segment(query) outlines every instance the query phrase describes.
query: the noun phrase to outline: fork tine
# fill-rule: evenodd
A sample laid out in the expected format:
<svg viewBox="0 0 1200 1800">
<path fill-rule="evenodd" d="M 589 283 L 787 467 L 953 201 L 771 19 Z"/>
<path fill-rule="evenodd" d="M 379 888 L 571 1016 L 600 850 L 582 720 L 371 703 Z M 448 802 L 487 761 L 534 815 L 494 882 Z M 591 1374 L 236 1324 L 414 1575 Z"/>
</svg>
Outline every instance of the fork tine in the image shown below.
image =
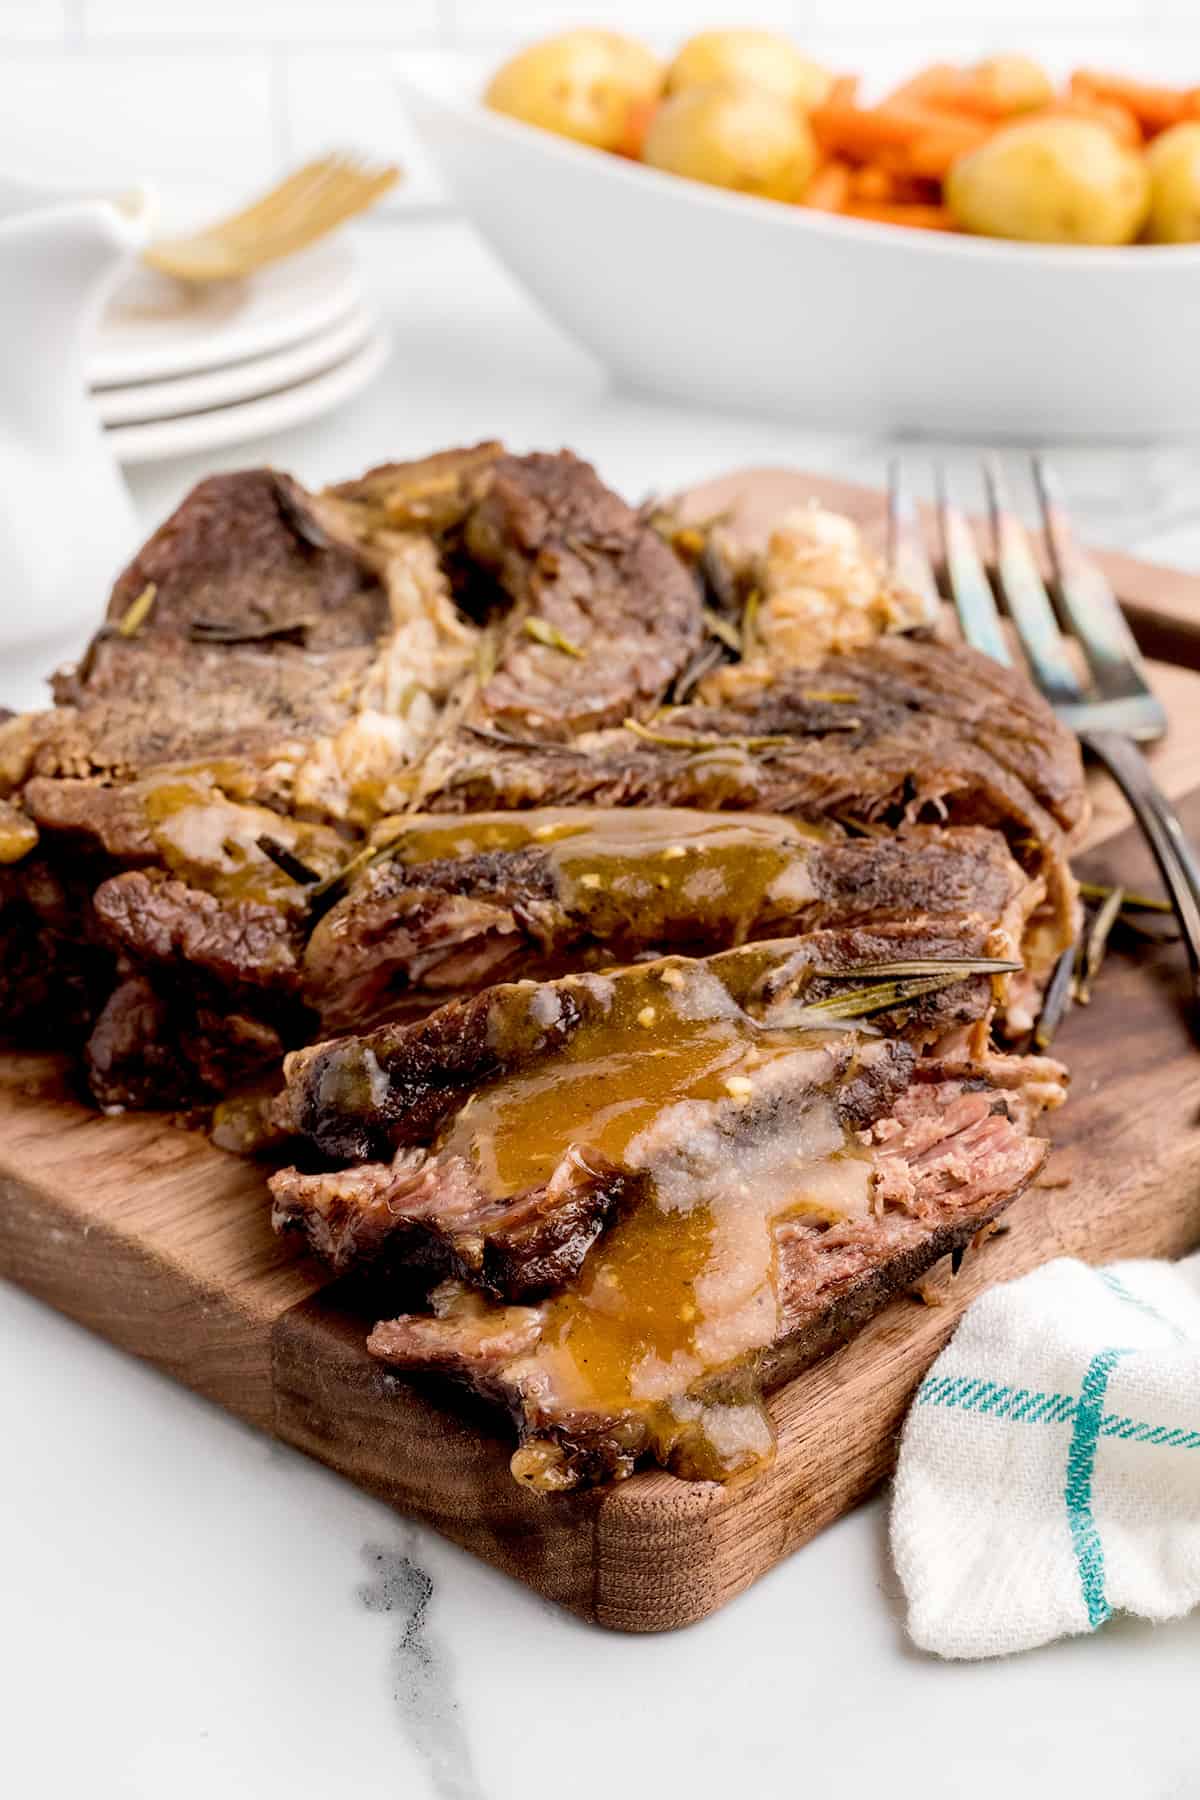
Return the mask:
<svg viewBox="0 0 1200 1800">
<path fill-rule="evenodd" d="M 999 585 L 1010 617 L 1013 621 L 1037 684 L 1054 706 L 1076 703 L 1083 699 L 1083 690 L 1070 663 L 1049 596 L 1039 574 L 1027 533 L 1012 507 L 1004 475 L 996 459 L 988 458 L 984 465 Z"/>
<path fill-rule="evenodd" d="M 1110 584 L 1097 564 L 1085 555 L 1077 542 L 1062 501 L 1060 484 L 1042 457 L 1033 457 L 1034 481 L 1061 603 L 1069 625 L 1085 652 L 1097 692 L 1103 700 L 1138 700 L 1141 717 L 1134 735 L 1145 738 L 1166 732 L 1166 715 L 1149 687 L 1138 648 Z"/>
<path fill-rule="evenodd" d="M 940 600 L 936 580 L 926 549 L 923 533 L 904 477 L 901 459 L 897 457 L 890 460 L 888 475 L 888 505 L 886 559 L 888 572 L 895 581 L 917 595 L 922 600 L 924 613 L 922 623 L 931 626 L 937 622 Z"/>
<path fill-rule="evenodd" d="M 938 499 L 944 559 L 951 593 L 964 637 L 974 648 L 1006 665 L 1011 664 L 1012 658 L 1002 630 L 993 592 L 965 516 L 949 500 L 944 470 L 939 466 L 937 472 Z"/>
</svg>

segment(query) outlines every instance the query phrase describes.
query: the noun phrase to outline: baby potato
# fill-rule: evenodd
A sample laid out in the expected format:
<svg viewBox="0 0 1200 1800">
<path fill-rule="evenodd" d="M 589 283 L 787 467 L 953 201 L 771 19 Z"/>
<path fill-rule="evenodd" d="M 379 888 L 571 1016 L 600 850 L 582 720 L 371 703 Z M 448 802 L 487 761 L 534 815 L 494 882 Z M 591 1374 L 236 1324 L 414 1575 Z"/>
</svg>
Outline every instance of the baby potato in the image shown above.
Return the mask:
<svg viewBox="0 0 1200 1800">
<path fill-rule="evenodd" d="M 725 82 L 681 90 L 659 106 L 643 145 L 643 159 L 654 167 L 720 187 L 783 201 L 798 201 L 808 184 L 819 160 L 816 145 L 806 117 L 786 100 L 766 90 Z"/>
<path fill-rule="evenodd" d="M 1146 154 L 1150 177 L 1150 208 L 1145 234 L 1149 241 L 1159 243 L 1180 243 L 1200 240 L 1200 123 L 1182 123 L 1168 129 L 1153 141 Z"/>
<path fill-rule="evenodd" d="M 691 37 L 681 48 L 667 71 L 666 86 L 668 94 L 721 81 L 761 87 L 808 111 L 826 99 L 832 83 L 832 74 L 806 56 L 786 37 L 759 29 L 708 30 Z"/>
<path fill-rule="evenodd" d="M 1017 113 L 1050 104 L 1055 98 L 1054 84 L 1044 69 L 1031 58 L 1017 54 L 1001 54 L 985 58 L 975 65 L 973 73 L 999 111 Z"/>
<path fill-rule="evenodd" d="M 608 150 L 627 149 L 633 120 L 644 116 L 661 92 L 662 68 L 659 59 L 641 43 L 620 33 L 598 30 L 575 30 L 541 41 L 518 53 L 495 73 L 484 94 L 484 103 L 494 110 L 574 140 Z"/>
<path fill-rule="evenodd" d="M 1149 178 L 1143 157 L 1119 144 L 1107 127 L 1081 119 L 1058 117 L 1026 121 L 1006 126 L 952 166 L 945 184 L 945 199 L 956 222 L 967 231 L 985 235 L 1064 244 L 1118 245 L 1133 241 L 1146 216 L 1149 199 Z"/>
</svg>

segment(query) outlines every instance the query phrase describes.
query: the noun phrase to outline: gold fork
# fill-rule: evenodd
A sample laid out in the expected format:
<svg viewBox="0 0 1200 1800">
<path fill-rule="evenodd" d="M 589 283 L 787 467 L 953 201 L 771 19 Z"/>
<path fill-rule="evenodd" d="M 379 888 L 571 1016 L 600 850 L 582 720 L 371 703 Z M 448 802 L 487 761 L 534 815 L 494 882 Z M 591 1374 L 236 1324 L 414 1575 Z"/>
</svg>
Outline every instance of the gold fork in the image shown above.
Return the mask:
<svg viewBox="0 0 1200 1800">
<path fill-rule="evenodd" d="M 143 260 L 156 270 L 189 282 L 203 283 L 240 277 L 301 250 L 373 204 L 398 181 L 400 172 L 394 165 L 373 166 L 347 154 L 334 153 L 308 163 L 243 210 L 191 234 L 159 240 L 144 252 Z"/>
</svg>

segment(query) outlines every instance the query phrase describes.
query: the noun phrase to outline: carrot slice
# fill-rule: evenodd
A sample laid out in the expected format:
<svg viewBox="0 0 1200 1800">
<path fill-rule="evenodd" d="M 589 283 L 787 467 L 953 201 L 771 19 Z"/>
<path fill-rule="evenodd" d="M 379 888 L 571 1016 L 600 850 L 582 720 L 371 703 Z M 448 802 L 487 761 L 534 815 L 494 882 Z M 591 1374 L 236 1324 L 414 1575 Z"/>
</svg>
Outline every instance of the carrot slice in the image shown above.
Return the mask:
<svg viewBox="0 0 1200 1800">
<path fill-rule="evenodd" d="M 803 197 L 803 205 L 833 213 L 842 211 L 849 197 L 851 172 L 850 165 L 840 160 L 830 160 L 813 176 Z"/>
<path fill-rule="evenodd" d="M 897 177 L 891 172 L 877 164 L 864 164 L 855 169 L 849 178 L 850 196 L 853 200 L 876 201 L 889 201 L 896 198 Z"/>
<path fill-rule="evenodd" d="M 986 80 L 973 70 L 960 68 L 950 64 L 932 64 L 892 92 L 885 104 L 919 105 L 989 123 L 999 122 L 1014 115 L 1014 107 L 1000 97 Z"/>
<path fill-rule="evenodd" d="M 1073 93 L 1047 106 L 1022 115 L 1022 120 L 1055 117 L 1076 117 L 1103 125 L 1112 132 L 1119 143 L 1131 148 L 1139 148 L 1144 140 L 1142 127 L 1134 113 L 1126 105 L 1113 101 L 1102 100 L 1079 93 Z"/>
<path fill-rule="evenodd" d="M 842 156 L 861 163 L 881 160 L 881 153 L 904 151 L 909 155 L 911 175 L 940 176 L 955 158 L 978 146 L 990 134 L 984 125 L 911 103 L 884 102 L 873 110 L 825 104 L 811 113 L 811 122 L 819 143 L 828 154 Z"/>
<path fill-rule="evenodd" d="M 907 172 L 913 176 L 926 179 L 943 180 L 955 162 L 980 146 L 991 134 L 988 129 L 979 125 L 969 127 L 940 124 L 931 127 L 912 143 L 906 154 Z"/>
<path fill-rule="evenodd" d="M 940 231 L 953 231 L 956 227 L 948 209 L 939 205 L 914 203 L 851 201 L 845 209 L 846 216 L 886 223 L 903 225 L 921 229 Z"/>
<path fill-rule="evenodd" d="M 855 106 L 860 82 L 859 75 L 843 74 L 834 77 L 823 104 L 838 106 Z"/>
<path fill-rule="evenodd" d="M 1192 97 L 1187 91 L 1138 81 L 1117 74 L 1080 68 L 1072 74 L 1069 85 L 1071 94 L 1125 107 L 1147 133 L 1154 134 L 1195 115 Z"/>
<path fill-rule="evenodd" d="M 629 158 L 640 159 L 644 142 L 655 113 L 660 103 L 656 96 L 631 103 L 628 109 L 620 142 L 616 147 L 616 153 Z"/>
</svg>

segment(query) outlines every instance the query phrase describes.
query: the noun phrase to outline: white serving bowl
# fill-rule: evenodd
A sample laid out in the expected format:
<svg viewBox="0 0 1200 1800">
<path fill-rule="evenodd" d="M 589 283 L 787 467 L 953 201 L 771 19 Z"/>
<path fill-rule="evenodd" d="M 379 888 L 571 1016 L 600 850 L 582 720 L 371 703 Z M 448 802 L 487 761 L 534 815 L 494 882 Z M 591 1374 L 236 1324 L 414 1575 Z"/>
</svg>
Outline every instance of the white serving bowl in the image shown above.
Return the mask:
<svg viewBox="0 0 1200 1800">
<path fill-rule="evenodd" d="M 1070 248 L 958 237 L 834 217 L 716 190 L 568 142 L 463 101 L 404 85 L 406 108 L 446 188 L 506 265 L 555 319 L 602 360 L 619 380 L 672 398 L 786 415 L 815 425 L 980 438 L 1111 440 L 1200 434 L 1200 247 Z"/>
</svg>

